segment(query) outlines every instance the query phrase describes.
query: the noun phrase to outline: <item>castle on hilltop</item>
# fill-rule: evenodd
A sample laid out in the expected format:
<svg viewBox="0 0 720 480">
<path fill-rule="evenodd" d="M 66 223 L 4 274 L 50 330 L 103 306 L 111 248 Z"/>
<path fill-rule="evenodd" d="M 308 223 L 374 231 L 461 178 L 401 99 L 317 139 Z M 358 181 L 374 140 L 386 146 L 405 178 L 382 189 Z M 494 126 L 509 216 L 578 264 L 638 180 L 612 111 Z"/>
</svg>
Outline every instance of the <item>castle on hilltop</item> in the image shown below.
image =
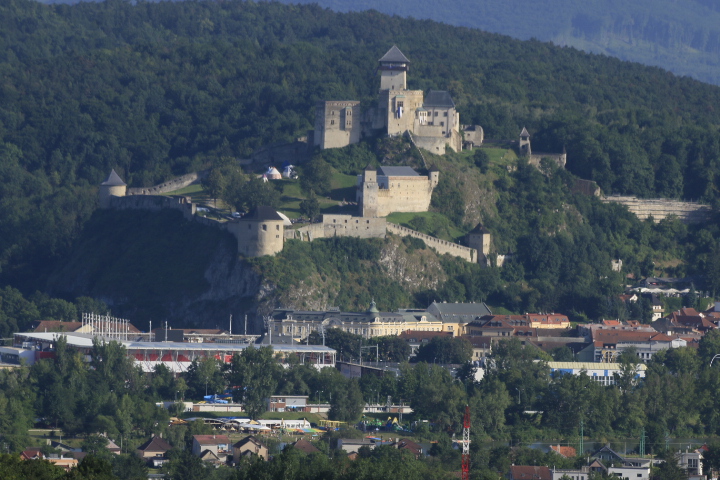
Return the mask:
<svg viewBox="0 0 720 480">
<path fill-rule="evenodd" d="M 520 136 L 518 147 L 518 155 L 522 157 L 523 156 L 527 158 L 529 164 L 539 168 L 541 164 L 541 160 L 544 158 L 548 159 L 556 163 L 560 168 L 564 168 L 567 162 L 567 155 L 564 148 L 562 153 L 555 153 L 533 152 L 531 147 L 530 136 L 526 128 L 524 126 Z"/>
<path fill-rule="evenodd" d="M 363 137 L 384 134 L 391 136 L 410 134 L 417 146 L 436 154 L 444 155 L 446 146 L 457 152 L 463 150 L 463 136 L 460 130 L 467 130 L 472 145 L 480 145 L 484 139 L 481 126 L 461 126 L 459 114 L 449 92 L 445 91 L 429 91 L 427 96 L 420 90 L 407 90 L 407 74 L 410 62 L 397 46 L 393 46 L 379 61 L 380 87 L 376 106 L 367 112 L 362 112 L 360 102 L 351 100 L 335 101 L 319 101 L 316 106 L 315 126 L 313 134 L 313 143 L 322 149 L 342 147 L 359 142 Z"/>
</svg>

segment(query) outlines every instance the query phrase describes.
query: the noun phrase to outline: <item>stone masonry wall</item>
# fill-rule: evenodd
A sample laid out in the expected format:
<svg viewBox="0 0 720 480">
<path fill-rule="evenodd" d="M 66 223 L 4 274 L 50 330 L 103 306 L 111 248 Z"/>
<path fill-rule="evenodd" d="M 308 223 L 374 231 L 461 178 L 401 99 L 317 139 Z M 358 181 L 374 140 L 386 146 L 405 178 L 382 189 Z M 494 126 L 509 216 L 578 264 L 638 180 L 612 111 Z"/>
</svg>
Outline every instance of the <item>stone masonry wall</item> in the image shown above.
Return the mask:
<svg viewBox="0 0 720 480">
<path fill-rule="evenodd" d="M 158 211 L 164 209 L 175 209 L 181 211 L 184 217 L 188 220 L 192 221 L 195 217 L 196 205 L 190 202 L 187 197 L 177 196 L 136 195 L 131 196 L 119 197 L 110 197 L 110 207 L 118 210 L 131 209 L 141 209 L 154 211 Z"/>
<path fill-rule="evenodd" d="M 476 263 L 478 258 L 477 250 L 433 237 L 402 226 L 388 222 L 387 225 L 387 231 L 400 236 L 409 236 L 423 240 L 427 246 L 435 249 L 438 253 L 442 254 L 446 253 L 463 259 L 472 263 Z"/>
<path fill-rule="evenodd" d="M 126 195 L 130 196 L 135 195 L 159 195 L 181 189 L 199 181 L 205 176 L 207 172 L 203 171 L 201 172 L 193 172 L 173 179 L 161 184 L 152 187 L 142 188 L 128 188 Z"/>
<path fill-rule="evenodd" d="M 654 221 L 657 222 L 671 215 L 676 215 L 683 223 L 701 223 L 710 220 L 712 211 L 709 206 L 692 202 L 686 202 L 664 199 L 641 199 L 631 196 L 613 196 L 609 197 L 603 197 L 602 201 L 606 203 L 614 202 L 627 206 L 630 211 L 635 214 L 642 220 L 652 216 Z"/>
</svg>

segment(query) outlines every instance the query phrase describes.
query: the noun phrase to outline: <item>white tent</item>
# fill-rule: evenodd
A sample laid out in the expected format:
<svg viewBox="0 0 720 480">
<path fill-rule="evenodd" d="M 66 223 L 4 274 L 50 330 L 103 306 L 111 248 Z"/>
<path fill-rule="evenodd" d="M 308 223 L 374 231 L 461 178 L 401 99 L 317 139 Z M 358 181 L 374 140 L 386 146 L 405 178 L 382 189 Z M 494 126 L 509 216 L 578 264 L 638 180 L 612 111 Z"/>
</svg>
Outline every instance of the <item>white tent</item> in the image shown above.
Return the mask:
<svg viewBox="0 0 720 480">
<path fill-rule="evenodd" d="M 270 166 L 265 174 L 265 175 L 268 179 L 273 180 L 281 179 L 283 177 L 280 173 L 276 168 L 271 166 L 271 168 Z"/>
</svg>

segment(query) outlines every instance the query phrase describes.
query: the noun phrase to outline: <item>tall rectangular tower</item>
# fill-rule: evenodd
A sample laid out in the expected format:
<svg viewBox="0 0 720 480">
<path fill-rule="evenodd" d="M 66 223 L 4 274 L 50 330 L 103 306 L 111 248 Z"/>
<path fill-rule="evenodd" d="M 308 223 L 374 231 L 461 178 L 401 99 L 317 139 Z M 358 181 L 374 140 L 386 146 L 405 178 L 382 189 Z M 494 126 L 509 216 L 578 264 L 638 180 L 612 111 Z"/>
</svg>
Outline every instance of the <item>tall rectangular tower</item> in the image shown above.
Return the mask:
<svg viewBox="0 0 720 480">
<path fill-rule="evenodd" d="M 378 69 L 381 75 L 380 91 L 387 90 L 403 90 L 407 89 L 406 78 L 406 73 L 409 67 L 409 61 L 395 44 L 379 61 L 379 65 Z"/>
</svg>

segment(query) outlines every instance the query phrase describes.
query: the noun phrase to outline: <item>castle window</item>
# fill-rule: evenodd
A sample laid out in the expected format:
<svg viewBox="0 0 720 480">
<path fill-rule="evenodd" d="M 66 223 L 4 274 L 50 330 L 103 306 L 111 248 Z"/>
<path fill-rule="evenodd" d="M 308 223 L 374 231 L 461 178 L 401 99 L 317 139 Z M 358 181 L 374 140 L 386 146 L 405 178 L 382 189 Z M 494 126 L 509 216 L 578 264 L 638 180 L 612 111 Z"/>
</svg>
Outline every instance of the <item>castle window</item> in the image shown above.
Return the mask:
<svg viewBox="0 0 720 480">
<path fill-rule="evenodd" d="M 280 238 L 279 235 L 276 235 L 276 239 L 279 239 Z"/>
<path fill-rule="evenodd" d="M 345 220 L 344 223 L 347 223 L 347 220 Z"/>
<path fill-rule="evenodd" d="M 280 230 L 280 226 L 278 225 L 276 225 L 276 230 L 279 231 Z"/>
<path fill-rule="evenodd" d="M 331 125 L 334 125 L 335 124 L 334 120 L 331 120 Z"/>
<path fill-rule="evenodd" d="M 445 124 L 445 122 L 440 122 L 440 126 L 444 126 Z"/>
<path fill-rule="evenodd" d="M 333 219 L 333 223 L 336 223 L 336 219 Z"/>
<path fill-rule="evenodd" d="M 356 223 L 359 223 L 359 220 L 356 220 Z"/>
<path fill-rule="evenodd" d="M 365 220 L 367 221 L 365 222 L 369 224 L 371 222 L 369 220 Z"/>
<path fill-rule="evenodd" d="M 438 116 L 439 112 L 435 111 L 437 112 L 434 112 L 434 116 Z"/>
<path fill-rule="evenodd" d="M 448 116 L 448 112 L 446 111 L 443 116 L 446 117 Z"/>
<path fill-rule="evenodd" d="M 268 225 L 264 224 L 262 226 L 263 231 L 267 231 L 267 226 Z"/>
</svg>

